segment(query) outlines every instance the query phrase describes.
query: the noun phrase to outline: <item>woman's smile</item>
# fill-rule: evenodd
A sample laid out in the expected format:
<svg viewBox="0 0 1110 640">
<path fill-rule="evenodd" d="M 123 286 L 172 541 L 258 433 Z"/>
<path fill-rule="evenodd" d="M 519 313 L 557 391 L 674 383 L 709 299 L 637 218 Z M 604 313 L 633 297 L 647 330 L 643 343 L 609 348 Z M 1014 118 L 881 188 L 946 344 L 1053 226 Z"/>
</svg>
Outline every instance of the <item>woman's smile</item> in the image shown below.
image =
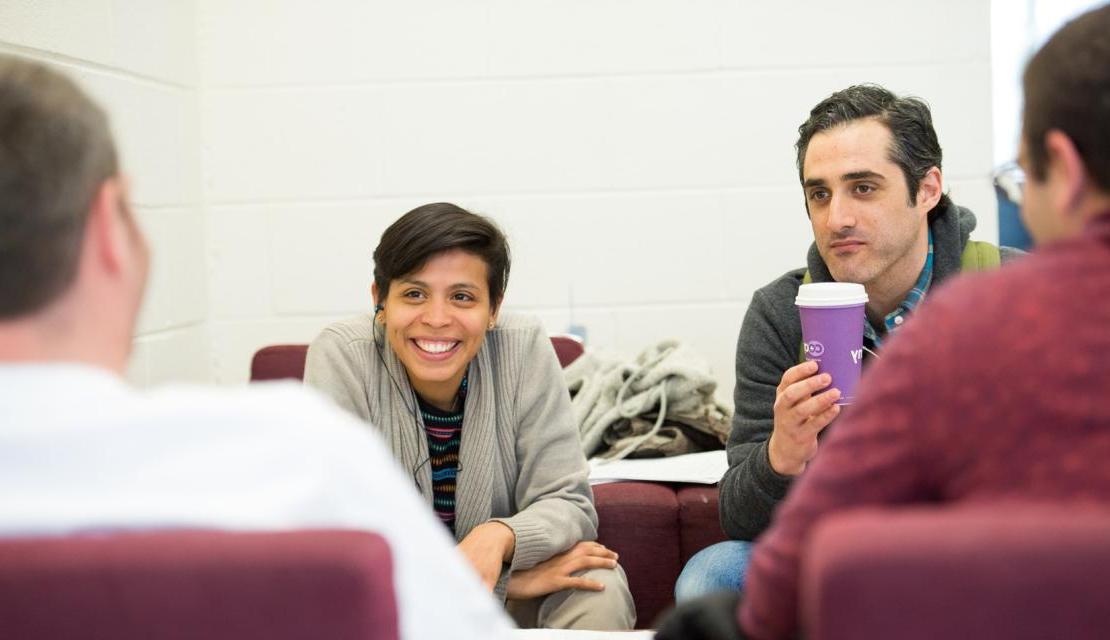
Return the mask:
<svg viewBox="0 0 1110 640">
<path fill-rule="evenodd" d="M 436 361 L 440 361 L 448 359 L 457 353 L 462 342 L 461 340 L 453 340 L 422 338 L 413 338 L 408 341 L 414 347 L 416 352 L 425 359 Z"/>
</svg>

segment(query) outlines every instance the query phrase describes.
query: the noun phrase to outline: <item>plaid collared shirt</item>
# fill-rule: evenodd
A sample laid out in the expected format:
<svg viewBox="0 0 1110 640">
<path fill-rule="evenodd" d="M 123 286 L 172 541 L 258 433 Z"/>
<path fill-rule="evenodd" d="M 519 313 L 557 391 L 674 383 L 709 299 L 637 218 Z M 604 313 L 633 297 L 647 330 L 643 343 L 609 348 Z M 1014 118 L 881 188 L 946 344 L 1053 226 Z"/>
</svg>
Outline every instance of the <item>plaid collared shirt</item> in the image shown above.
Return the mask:
<svg viewBox="0 0 1110 640">
<path fill-rule="evenodd" d="M 924 299 L 932 280 L 934 259 L 933 236 L 930 228 L 928 235 L 928 251 L 925 263 L 917 282 L 897 308 L 885 317 L 883 335 L 893 332 L 903 324 L 911 312 Z M 864 322 L 864 343 L 870 350 L 875 350 L 881 345 L 882 337 L 875 330 L 869 321 Z"/>
</svg>

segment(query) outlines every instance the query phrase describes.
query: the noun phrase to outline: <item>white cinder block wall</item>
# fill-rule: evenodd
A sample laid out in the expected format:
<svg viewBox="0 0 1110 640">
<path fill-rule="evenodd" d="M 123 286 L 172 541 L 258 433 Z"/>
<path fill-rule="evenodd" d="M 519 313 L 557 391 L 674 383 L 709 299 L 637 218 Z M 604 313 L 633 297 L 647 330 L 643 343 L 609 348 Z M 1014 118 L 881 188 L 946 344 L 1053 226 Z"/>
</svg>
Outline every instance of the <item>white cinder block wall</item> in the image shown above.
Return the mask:
<svg viewBox="0 0 1110 640">
<path fill-rule="evenodd" d="M 200 7 L 204 187 L 209 221 L 214 376 L 220 381 L 243 381 L 250 353 L 267 342 L 308 340 L 330 320 L 369 309 L 370 255 L 381 233 L 397 216 L 422 203 L 447 200 L 492 216 L 508 230 L 515 256 L 506 305 L 539 314 L 552 332 L 566 329 L 572 295 L 575 321 L 586 326 L 590 345 L 611 347 L 630 355 L 656 339 L 673 336 L 691 343 L 708 358 L 721 384 L 719 397 L 731 398 L 734 344 L 752 290 L 802 262 L 810 236 L 796 175 L 792 144 L 809 108 L 833 90 L 870 80 L 929 99 L 946 155 L 945 174 L 953 197 L 982 213 L 979 238 L 998 237 L 991 186 L 991 122 L 988 0 L 795 2 L 777 3 L 730 0 L 425 0 L 398 2 L 263 0 L 230 2 L 202 0 Z"/>
<path fill-rule="evenodd" d="M 45 2 L 6 0 L 0 3 L 0 52 L 25 56 L 50 63 L 74 76 L 110 113 L 125 173 L 130 177 L 135 209 L 155 255 L 129 375 L 138 384 L 152 384 L 172 379 L 211 379 L 208 347 L 204 217 L 201 208 L 195 2 L 177 0 L 53 0 Z"/>
<path fill-rule="evenodd" d="M 112 111 L 144 223 L 155 244 L 156 264 L 134 369 L 135 379 L 208 378 L 233 384 L 246 379 L 250 354 L 265 343 L 309 340 L 331 320 L 369 309 L 370 254 L 383 229 L 400 214 L 422 203 L 447 200 L 492 216 L 509 232 L 515 258 L 506 305 L 539 314 L 552 332 L 567 329 L 572 298 L 574 322 L 586 326 L 590 345 L 632 354 L 656 339 L 677 336 L 704 353 L 721 382 L 720 397 L 731 395 L 735 337 L 752 290 L 802 262 L 810 237 L 794 166 L 795 130 L 815 102 L 850 83 L 873 81 L 929 99 L 946 155 L 946 178 L 953 197 L 981 213 L 980 238 L 998 236 L 991 188 L 990 21 L 988 0 L 939 0 L 927 6 L 913 0 L 765 3 L 742 0 L 375 0 L 178 0 L 93 0 L 45 2 L 14 1 L 0 3 L 0 49 L 47 59 L 75 72 Z"/>
</svg>

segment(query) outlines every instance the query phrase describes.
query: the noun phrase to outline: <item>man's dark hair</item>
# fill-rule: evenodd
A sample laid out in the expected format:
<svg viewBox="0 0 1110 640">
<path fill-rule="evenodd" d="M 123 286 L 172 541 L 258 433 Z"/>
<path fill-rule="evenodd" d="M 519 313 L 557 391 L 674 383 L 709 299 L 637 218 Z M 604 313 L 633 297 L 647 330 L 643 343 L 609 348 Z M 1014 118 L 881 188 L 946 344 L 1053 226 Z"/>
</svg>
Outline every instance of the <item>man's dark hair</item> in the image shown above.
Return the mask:
<svg viewBox="0 0 1110 640">
<path fill-rule="evenodd" d="M 387 228 L 373 254 L 375 283 L 381 300 L 387 297 L 391 281 L 417 272 L 433 257 L 450 250 L 461 250 L 481 258 L 487 266 L 489 290 L 493 309 L 499 306 L 503 298 L 509 275 L 511 263 L 507 240 L 497 225 L 487 218 L 470 212 L 451 203 L 432 203 L 415 208 L 404 215 Z"/>
<path fill-rule="evenodd" d="M 900 167 L 905 179 L 910 203 L 915 203 L 921 180 L 932 167 L 942 168 L 942 152 L 932 121 L 930 109 L 927 103 L 916 97 L 900 97 L 881 86 L 873 84 L 860 84 L 834 93 L 813 108 L 808 119 L 798 128 L 799 138 L 796 145 L 799 180 L 804 182 L 804 162 L 809 143 L 815 134 L 861 119 L 875 118 L 889 129 L 893 137 L 888 158 Z M 949 203 L 947 195 L 943 195 L 933 211 L 945 208 Z"/>
<path fill-rule="evenodd" d="M 69 79 L 40 63 L 0 54 L 0 318 L 13 318 L 39 311 L 69 287 L 75 277 L 88 210 L 102 182 L 118 173 L 117 157 L 106 114 Z"/>
<path fill-rule="evenodd" d="M 1032 176 L 1038 180 L 1045 179 L 1047 167 L 1045 136 L 1049 130 L 1060 130 L 1070 138 L 1080 155 L 1093 182 L 1101 189 L 1110 191 L 1110 4 L 1086 13 L 1066 24 L 1032 57 L 1024 73 L 1024 119 L 1022 135 L 1026 145 L 1028 165 Z"/>
</svg>

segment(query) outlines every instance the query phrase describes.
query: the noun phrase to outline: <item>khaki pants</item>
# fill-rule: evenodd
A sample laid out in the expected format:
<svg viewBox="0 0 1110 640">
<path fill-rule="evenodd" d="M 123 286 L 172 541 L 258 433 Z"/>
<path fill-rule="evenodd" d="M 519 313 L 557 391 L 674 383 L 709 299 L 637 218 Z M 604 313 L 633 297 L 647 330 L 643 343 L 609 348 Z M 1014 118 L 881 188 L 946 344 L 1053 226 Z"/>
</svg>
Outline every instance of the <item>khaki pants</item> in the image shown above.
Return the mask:
<svg viewBox="0 0 1110 640">
<path fill-rule="evenodd" d="M 637 615 L 624 570 L 619 565 L 614 569 L 592 569 L 574 573 L 605 584 L 605 589 L 599 592 L 569 589 L 529 600 L 507 601 L 506 609 L 520 628 L 541 628 L 610 631 L 631 630 L 635 625 Z"/>
</svg>

